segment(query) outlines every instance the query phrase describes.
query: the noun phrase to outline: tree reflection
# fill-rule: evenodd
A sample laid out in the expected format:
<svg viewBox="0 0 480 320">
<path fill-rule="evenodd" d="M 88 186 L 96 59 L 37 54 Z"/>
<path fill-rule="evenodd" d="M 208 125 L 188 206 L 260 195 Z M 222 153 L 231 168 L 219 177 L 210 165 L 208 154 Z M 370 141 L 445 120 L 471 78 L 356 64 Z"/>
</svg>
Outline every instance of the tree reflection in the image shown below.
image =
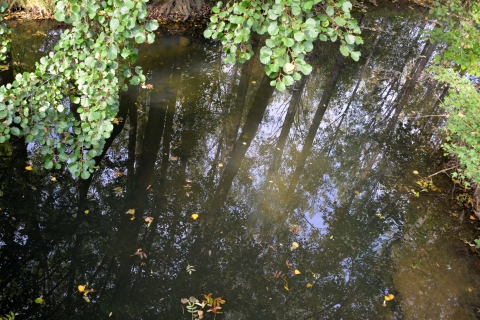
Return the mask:
<svg viewBox="0 0 480 320">
<path fill-rule="evenodd" d="M 373 17 L 365 16 L 365 60 L 357 64 L 319 49 L 311 59 L 317 70 L 303 79 L 291 93 L 274 93 L 261 66 L 253 62 L 231 67 L 222 64 L 218 48 L 192 35 L 190 46 L 181 46 L 177 37 L 166 37 L 144 51 L 149 58 L 141 62 L 149 77 L 144 88 L 134 88 L 122 97 L 118 123 L 102 154 L 96 159 L 100 169 L 89 180 L 74 181 L 63 170 L 26 172 L 25 161 L 32 159 L 35 169 L 41 160 L 33 145 L 25 149 L 23 141 L 12 141 L 12 159 L 1 162 L 0 181 L 4 193 L 1 199 L 1 310 L 20 312 L 19 318 L 78 319 L 106 317 L 111 313 L 111 319 L 190 319 L 179 299 L 211 293 L 227 300 L 219 319 L 345 319 L 401 317 L 403 312 L 395 301 L 382 308 L 383 294 L 395 290 L 391 278 L 390 244 L 401 236 L 404 209 L 409 203 L 407 173 L 428 163 L 427 151 L 432 147 L 431 136 L 421 133 L 427 119 L 415 116 L 411 111 L 434 110 L 438 103 L 424 99 L 445 90 L 437 85 L 418 87 L 424 69 L 435 49 L 418 38 L 424 22 L 417 18 Z M 98 292 L 88 293 L 88 304 L 76 287 L 87 284 Z M 184 268 L 191 264 L 197 270 L 189 275 Z M 41 295 L 46 302 L 42 305 L 32 302 Z M 293 241 L 299 243 L 299 249 L 290 250 Z M 379 25 L 384 27 L 373 32 L 367 31 Z"/>
</svg>

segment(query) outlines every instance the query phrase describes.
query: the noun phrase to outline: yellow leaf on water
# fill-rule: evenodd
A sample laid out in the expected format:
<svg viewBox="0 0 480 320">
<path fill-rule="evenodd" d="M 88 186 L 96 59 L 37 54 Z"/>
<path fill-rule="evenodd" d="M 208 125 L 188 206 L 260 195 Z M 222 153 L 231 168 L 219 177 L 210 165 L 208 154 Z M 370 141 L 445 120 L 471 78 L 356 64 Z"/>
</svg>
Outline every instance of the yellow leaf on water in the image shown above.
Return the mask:
<svg viewBox="0 0 480 320">
<path fill-rule="evenodd" d="M 85 286 L 81 285 L 78 286 L 78 291 L 80 292 L 84 292 L 85 290 Z"/>
<path fill-rule="evenodd" d="M 130 209 L 125 213 L 129 214 L 133 214 L 131 215 L 135 214 L 135 209 Z"/>
<path fill-rule="evenodd" d="M 389 301 L 394 299 L 396 297 L 392 294 L 388 294 L 388 296 L 384 296 L 385 301 Z"/>
<path fill-rule="evenodd" d="M 313 285 L 311 283 L 307 283 L 306 286 L 307 290 L 308 289 L 312 288 Z"/>
<path fill-rule="evenodd" d="M 298 248 L 299 246 L 300 245 L 296 242 L 293 242 L 290 248 L 291 252 L 292 251 Z"/>
<path fill-rule="evenodd" d="M 196 214 L 192 214 L 191 216 L 195 221 L 197 219 L 199 215 L 195 213 Z"/>
<path fill-rule="evenodd" d="M 33 169 L 33 167 L 31 166 L 27 166 L 24 168 L 28 171 L 34 170 Z"/>
<path fill-rule="evenodd" d="M 359 193 L 359 191 L 357 190 L 355 190 L 355 194 L 358 195 Z"/>
<path fill-rule="evenodd" d="M 113 313 L 114 312 L 110 312 L 109 315 L 109 317 L 111 317 Z"/>
<path fill-rule="evenodd" d="M 224 164 L 220 163 L 219 162 L 218 167 L 223 167 L 223 165 Z"/>
<path fill-rule="evenodd" d="M 85 210 L 84 213 L 87 214 L 89 213 L 89 210 Z"/>
<path fill-rule="evenodd" d="M 302 274 L 301 273 L 299 270 L 295 269 L 294 272 L 295 276 L 296 275 Z"/>
<path fill-rule="evenodd" d="M 51 180 L 52 181 L 56 181 L 56 177 L 52 177 Z"/>
<path fill-rule="evenodd" d="M 416 170 L 415 170 L 412 172 L 416 175 L 418 175 L 420 173 Z"/>
<path fill-rule="evenodd" d="M 289 291 L 288 284 L 288 283 L 284 285 L 284 288 L 288 291 Z"/>
</svg>

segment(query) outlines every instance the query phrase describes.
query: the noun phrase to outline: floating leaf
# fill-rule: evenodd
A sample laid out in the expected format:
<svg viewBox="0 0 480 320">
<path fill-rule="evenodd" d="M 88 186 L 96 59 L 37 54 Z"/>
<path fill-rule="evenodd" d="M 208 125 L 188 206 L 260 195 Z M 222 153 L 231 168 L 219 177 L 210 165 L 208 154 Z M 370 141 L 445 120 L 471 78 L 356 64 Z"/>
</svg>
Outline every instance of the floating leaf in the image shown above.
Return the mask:
<svg viewBox="0 0 480 320">
<path fill-rule="evenodd" d="M 125 213 L 128 214 L 134 215 L 135 213 L 135 209 L 130 209 Z"/>
<path fill-rule="evenodd" d="M 27 166 L 24 168 L 28 171 L 34 170 L 33 169 L 33 167 L 31 166 Z"/>
<path fill-rule="evenodd" d="M 170 160 L 173 161 L 177 161 L 178 159 L 178 157 L 177 156 L 174 156 L 170 157 Z"/>
<path fill-rule="evenodd" d="M 290 248 L 291 252 L 292 251 L 298 248 L 299 246 L 300 245 L 296 242 L 293 242 Z"/>
<path fill-rule="evenodd" d="M 416 170 L 415 170 L 412 172 L 416 175 L 418 175 L 420 173 Z"/>
<path fill-rule="evenodd" d="M 87 214 L 89 213 L 89 210 L 85 210 L 84 213 Z"/>
<path fill-rule="evenodd" d="M 78 291 L 80 292 L 84 292 L 86 288 L 87 287 L 83 285 L 79 285 L 78 287 Z"/>
<path fill-rule="evenodd" d="M 359 191 L 357 190 L 355 190 L 355 194 L 358 195 L 359 193 Z"/>
<path fill-rule="evenodd" d="M 387 296 L 384 296 L 385 301 L 390 301 L 394 299 L 396 297 L 392 294 L 388 294 Z"/>
<path fill-rule="evenodd" d="M 90 300 L 87 296 L 83 296 L 83 299 L 88 303 L 92 302 Z"/>
<path fill-rule="evenodd" d="M 109 315 L 109 317 L 111 317 L 113 313 L 114 312 L 110 312 Z"/>
<path fill-rule="evenodd" d="M 307 283 L 306 286 L 307 290 L 308 289 L 312 288 L 313 285 L 311 283 Z"/>
<path fill-rule="evenodd" d="M 56 181 L 56 177 L 52 177 L 51 180 L 52 181 Z"/>
<path fill-rule="evenodd" d="M 153 217 L 146 217 L 145 220 L 145 222 L 149 223 L 147 225 L 147 227 L 150 227 L 151 224 L 154 219 Z"/>
<path fill-rule="evenodd" d="M 296 275 L 298 275 L 302 273 L 298 270 L 296 269 L 292 272 Z"/>
<path fill-rule="evenodd" d="M 35 303 L 39 304 L 43 304 L 44 302 L 43 296 L 39 296 L 41 297 L 35 299 Z"/>
<path fill-rule="evenodd" d="M 199 215 L 195 213 L 196 214 L 192 214 L 191 216 L 195 221 L 199 216 Z"/>
<path fill-rule="evenodd" d="M 220 163 L 219 162 L 218 167 L 223 167 L 223 165 L 224 164 Z"/>
</svg>

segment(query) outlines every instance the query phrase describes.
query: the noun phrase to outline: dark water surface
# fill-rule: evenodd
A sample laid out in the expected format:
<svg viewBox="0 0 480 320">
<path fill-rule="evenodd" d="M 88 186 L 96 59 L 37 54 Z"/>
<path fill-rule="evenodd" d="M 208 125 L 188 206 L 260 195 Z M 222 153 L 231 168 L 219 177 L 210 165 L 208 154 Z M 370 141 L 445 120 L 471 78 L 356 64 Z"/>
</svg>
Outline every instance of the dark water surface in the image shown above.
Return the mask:
<svg viewBox="0 0 480 320">
<path fill-rule="evenodd" d="M 462 239 L 473 242 L 473 235 L 458 222 L 469 218 L 452 200 L 451 194 L 434 188 L 449 188 L 448 176 L 434 175 L 433 186 L 421 188 L 416 182 L 442 168 L 439 135 L 441 117 L 426 116 L 442 113 L 438 102 L 445 90 L 422 72 L 437 48 L 423 41 L 421 32 L 430 22 L 412 14 L 369 14 L 363 20 L 365 43 L 360 61 L 344 60 L 335 44 L 319 43 L 310 59 L 315 71 L 286 93 L 273 92 L 258 60 L 233 67 L 222 62 L 220 48 L 197 35 L 173 36 L 158 34 L 155 44 L 140 48 L 140 63 L 148 76 L 147 83 L 122 95 L 120 118 L 92 180 L 74 181 L 68 172 L 43 170 L 40 151 L 32 144 L 26 150 L 21 140 L 3 148 L 0 169 L 0 301 L 0 311 L 17 313 L 18 319 L 192 319 L 181 299 L 194 296 L 202 302 L 205 293 L 226 300 L 215 319 L 474 319 L 480 298 L 478 272 Z M 36 33 L 40 26 L 25 25 L 13 46 L 13 73 L 32 68 L 33 62 L 48 51 L 59 31 Z M 85 295 L 78 291 L 79 284 L 95 291 Z M 31 159 L 34 171 L 24 170 Z M 383 301 L 387 294 L 396 296 L 392 301 Z M 214 319 L 213 313 L 207 313 L 204 319 Z M 43 305 L 33 301 L 42 296 Z"/>
</svg>

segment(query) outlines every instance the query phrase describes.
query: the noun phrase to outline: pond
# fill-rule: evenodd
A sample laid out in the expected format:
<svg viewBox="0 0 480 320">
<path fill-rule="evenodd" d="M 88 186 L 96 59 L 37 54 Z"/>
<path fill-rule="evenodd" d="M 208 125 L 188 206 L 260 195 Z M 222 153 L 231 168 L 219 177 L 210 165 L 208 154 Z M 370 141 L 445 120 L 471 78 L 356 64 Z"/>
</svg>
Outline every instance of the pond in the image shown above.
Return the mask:
<svg viewBox="0 0 480 320">
<path fill-rule="evenodd" d="M 386 12 L 364 16 L 362 56 L 358 63 L 342 57 L 335 44 L 319 42 L 309 60 L 315 70 L 284 93 L 273 91 L 257 58 L 236 67 L 222 63 L 221 47 L 197 34 L 171 35 L 162 30 L 153 45 L 140 47 L 140 62 L 147 75 L 147 82 L 122 94 L 120 110 L 113 133 L 97 163 L 96 173 L 88 180 L 73 180 L 68 170 L 43 170 L 40 150 L 17 139 L 3 146 L 0 171 L 0 272 L 0 310 L 16 312 L 18 319 L 192 319 L 191 308 L 201 310 L 202 299 L 222 309 L 204 306 L 204 319 L 475 319 L 480 296 L 479 266 L 465 241 L 473 242 L 474 232 L 468 227 L 469 211 L 457 205 L 451 194 L 450 180 L 444 173 L 428 177 L 443 168 L 440 133 L 442 121 L 440 102 L 445 89 L 422 72 L 438 48 L 426 42 L 421 33 L 430 23 L 418 14 Z M 31 69 L 38 58 L 50 50 L 60 31 L 55 24 L 21 23 L 12 47 L 13 67 L 2 76 L 4 83 L 15 72 Z"/>
</svg>

